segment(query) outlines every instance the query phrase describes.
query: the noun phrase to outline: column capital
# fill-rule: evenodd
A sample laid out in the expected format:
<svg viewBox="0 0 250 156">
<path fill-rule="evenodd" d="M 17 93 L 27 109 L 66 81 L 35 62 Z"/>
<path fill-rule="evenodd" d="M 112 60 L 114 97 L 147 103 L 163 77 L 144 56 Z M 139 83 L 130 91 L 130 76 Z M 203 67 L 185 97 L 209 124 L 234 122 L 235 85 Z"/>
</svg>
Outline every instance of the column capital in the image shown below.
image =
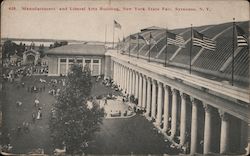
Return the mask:
<svg viewBox="0 0 250 156">
<path fill-rule="evenodd" d="M 219 114 L 221 118 L 223 121 L 227 121 L 229 117 L 227 113 L 225 111 L 218 109 Z"/>
<path fill-rule="evenodd" d="M 213 108 L 209 105 L 205 103 L 203 103 L 203 107 L 205 111 L 205 112 L 210 113 L 212 109 Z"/>
<path fill-rule="evenodd" d="M 152 82 L 152 84 L 156 85 L 157 83 L 157 81 L 153 79 L 151 80 Z"/>
<path fill-rule="evenodd" d="M 162 82 L 158 81 L 157 80 L 157 84 L 162 86 L 164 84 Z"/>
<path fill-rule="evenodd" d="M 190 102 L 191 100 L 192 105 L 197 105 L 197 99 L 193 98 L 195 97 L 190 97 Z"/>
<path fill-rule="evenodd" d="M 146 77 L 147 81 L 150 82 L 151 82 L 151 78 L 150 77 Z"/>
<path fill-rule="evenodd" d="M 188 95 L 183 92 L 179 91 L 180 93 L 181 98 L 185 100 L 186 100 Z"/>
<path fill-rule="evenodd" d="M 178 90 L 174 88 L 171 88 L 172 95 L 173 94 L 177 94 Z"/>
<path fill-rule="evenodd" d="M 163 84 L 164 86 L 165 91 L 168 91 L 169 93 L 170 87 L 167 85 Z"/>
</svg>

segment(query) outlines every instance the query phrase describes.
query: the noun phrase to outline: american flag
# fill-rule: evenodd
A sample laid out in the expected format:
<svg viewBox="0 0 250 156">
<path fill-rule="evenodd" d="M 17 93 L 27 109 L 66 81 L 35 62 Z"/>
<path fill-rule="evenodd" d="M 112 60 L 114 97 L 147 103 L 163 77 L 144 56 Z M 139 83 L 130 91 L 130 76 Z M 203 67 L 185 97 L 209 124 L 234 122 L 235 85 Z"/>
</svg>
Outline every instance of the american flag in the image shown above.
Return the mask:
<svg viewBox="0 0 250 156">
<path fill-rule="evenodd" d="M 149 43 L 142 35 L 138 34 L 138 39 L 141 39 L 145 41 L 148 46 Z"/>
<path fill-rule="evenodd" d="M 155 39 L 153 37 L 151 33 L 150 34 L 150 44 L 156 44 L 157 43 Z"/>
<path fill-rule="evenodd" d="M 206 49 L 213 51 L 215 51 L 216 47 L 216 45 L 215 41 L 214 41 L 202 34 L 195 30 L 193 30 L 193 45 L 195 46 L 199 46 Z"/>
<path fill-rule="evenodd" d="M 245 31 L 244 33 L 243 29 L 236 25 L 236 31 L 237 39 L 237 43 L 238 47 L 241 47 L 248 46 L 247 37 L 245 35 Z"/>
<path fill-rule="evenodd" d="M 132 35 L 130 35 L 130 39 L 131 39 L 135 40 L 136 38 L 136 36 Z"/>
<path fill-rule="evenodd" d="M 185 42 L 182 36 L 169 32 L 167 32 L 167 44 L 175 45 L 183 48 L 185 47 L 185 43 L 183 42 Z"/>
<path fill-rule="evenodd" d="M 114 27 L 120 29 L 121 29 L 121 25 L 115 20 L 114 21 Z"/>
</svg>

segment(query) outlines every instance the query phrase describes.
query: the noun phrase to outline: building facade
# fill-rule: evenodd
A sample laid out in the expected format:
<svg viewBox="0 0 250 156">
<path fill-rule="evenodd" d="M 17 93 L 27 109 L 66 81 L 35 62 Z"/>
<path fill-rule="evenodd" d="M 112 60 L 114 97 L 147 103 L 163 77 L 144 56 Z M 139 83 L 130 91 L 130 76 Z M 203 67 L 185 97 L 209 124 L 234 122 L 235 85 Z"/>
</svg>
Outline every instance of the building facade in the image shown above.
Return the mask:
<svg viewBox="0 0 250 156">
<path fill-rule="evenodd" d="M 185 29 L 170 30 L 174 33 L 183 36 L 185 43 L 185 48 L 181 48 L 173 45 L 166 45 L 166 30 L 153 27 L 149 29 L 144 29 L 138 33 L 146 39 L 154 38 L 155 44 L 150 47 L 144 42 L 137 39 L 133 40 L 128 36 L 118 50 L 111 49 L 106 50 L 104 46 L 83 44 L 79 45 L 69 45 L 49 50 L 47 53 L 49 60 L 49 76 L 67 75 L 72 64 L 76 62 L 80 64 L 90 66 L 93 75 L 103 75 L 112 79 L 126 94 L 133 95 L 138 101 L 137 109 L 145 110 L 145 116 L 149 121 L 153 122 L 156 128 L 171 142 L 177 147 L 185 150 L 187 154 L 248 154 L 250 146 L 249 128 L 250 126 L 249 107 L 250 103 L 249 92 L 249 52 L 247 47 L 238 47 L 234 49 L 234 63 L 232 60 L 231 53 L 233 48 L 230 41 L 233 36 L 231 32 L 233 28 L 230 22 L 218 25 L 197 27 L 193 28 L 216 41 L 216 50 L 212 52 L 200 47 L 193 47 L 191 56 L 189 52 L 191 39 L 190 34 L 190 29 Z M 248 33 L 248 22 L 236 23 L 240 26 Z M 235 67 L 232 72 L 232 62 Z"/>
<path fill-rule="evenodd" d="M 111 77 L 117 85 L 121 87 L 126 94 L 133 95 L 138 99 L 138 109 L 146 110 L 145 116 L 148 120 L 153 122 L 156 128 L 170 141 L 177 147 L 187 150 L 186 154 L 249 154 L 250 142 L 249 132 L 250 128 L 249 107 L 250 103 L 249 92 L 249 52 L 247 47 L 236 47 L 234 54 L 234 72 L 232 73 L 232 59 L 231 55 L 232 49 L 232 24 L 226 23 L 220 25 L 197 27 L 195 29 L 216 41 L 216 50 L 212 52 L 200 47 L 193 47 L 192 56 L 189 55 L 190 44 L 191 40 L 190 35 L 190 29 L 185 29 L 171 30 L 177 34 L 182 35 L 185 40 L 185 48 L 180 48 L 173 45 L 166 46 L 166 30 L 162 29 L 145 29 L 138 33 L 146 39 L 154 38 L 156 44 L 150 46 L 146 43 L 137 41 L 127 37 L 123 46 L 117 54 L 117 50 L 107 50 L 106 57 L 105 77 Z M 247 35 L 248 22 L 236 23 L 243 28 Z M 234 76 L 232 81 L 232 74 Z"/>
<path fill-rule="evenodd" d="M 92 76 L 96 76 L 103 75 L 104 73 L 105 52 L 105 48 L 104 45 L 98 45 L 78 44 L 71 44 L 73 45 L 68 45 L 48 50 L 46 53 L 48 58 L 48 66 L 49 70 L 48 75 L 50 76 L 54 76 L 67 75 L 67 74 L 70 70 L 71 66 L 75 63 L 77 63 L 83 66 L 83 67 L 87 65 L 90 68 Z"/>
</svg>

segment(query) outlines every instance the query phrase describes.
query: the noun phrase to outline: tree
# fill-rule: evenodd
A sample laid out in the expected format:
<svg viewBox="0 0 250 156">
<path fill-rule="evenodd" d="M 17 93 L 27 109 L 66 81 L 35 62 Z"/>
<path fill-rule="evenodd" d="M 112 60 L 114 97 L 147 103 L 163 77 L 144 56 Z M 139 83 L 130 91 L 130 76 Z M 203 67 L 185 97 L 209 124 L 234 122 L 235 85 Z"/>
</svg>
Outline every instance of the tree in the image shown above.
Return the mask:
<svg viewBox="0 0 250 156">
<path fill-rule="evenodd" d="M 24 43 L 23 45 L 21 41 L 20 43 L 17 47 L 17 55 L 21 57 L 22 57 L 25 50 L 25 46 Z"/>
<path fill-rule="evenodd" d="M 61 91 L 56 103 L 54 105 L 55 117 L 50 119 L 50 126 L 52 137 L 55 147 L 63 146 L 63 142 L 66 147 L 66 152 L 72 154 L 79 154 L 84 151 L 83 145 L 87 142 L 92 140 L 95 132 L 99 130 L 99 127 L 102 122 L 103 111 L 95 101 L 91 107 L 87 103 L 87 99 L 90 99 L 91 87 L 92 87 L 90 70 L 86 68 L 82 71 L 82 67 L 76 64 L 71 68 L 71 72 L 67 75 L 66 84 L 65 88 Z"/>
<path fill-rule="evenodd" d="M 2 48 L 3 52 L 3 58 L 8 58 L 12 55 L 14 55 L 17 50 L 17 46 L 18 47 L 16 43 L 15 43 L 10 40 L 6 40 L 8 41 L 5 41 L 3 45 L 3 50 Z"/>
<path fill-rule="evenodd" d="M 38 51 L 40 54 L 40 56 L 41 58 L 45 56 L 44 51 L 44 44 L 40 44 Z"/>
</svg>

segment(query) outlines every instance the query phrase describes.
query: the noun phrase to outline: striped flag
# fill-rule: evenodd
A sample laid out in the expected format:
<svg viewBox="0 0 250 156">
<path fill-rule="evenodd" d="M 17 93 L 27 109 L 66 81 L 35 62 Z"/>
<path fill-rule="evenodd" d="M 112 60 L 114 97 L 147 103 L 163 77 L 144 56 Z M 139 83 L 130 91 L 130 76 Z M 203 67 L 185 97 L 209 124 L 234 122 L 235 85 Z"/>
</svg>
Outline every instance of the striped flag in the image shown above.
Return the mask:
<svg viewBox="0 0 250 156">
<path fill-rule="evenodd" d="M 167 34 L 167 44 L 170 45 L 168 44 L 173 45 L 175 45 L 180 47 L 183 48 L 185 47 L 185 43 L 183 42 L 185 42 L 182 36 L 172 33 L 168 31 Z"/>
<path fill-rule="evenodd" d="M 153 37 L 151 33 L 150 34 L 150 44 L 156 44 L 157 43 Z"/>
<path fill-rule="evenodd" d="M 132 35 L 130 35 L 130 39 L 131 39 L 135 40 L 136 38 L 136 36 Z"/>
<path fill-rule="evenodd" d="M 243 29 L 237 25 L 236 26 L 237 43 L 237 46 L 240 47 L 248 46 L 247 37 L 246 38 L 245 33 Z"/>
<path fill-rule="evenodd" d="M 215 51 L 216 47 L 216 45 L 215 41 L 214 41 L 202 34 L 195 30 L 193 30 L 193 45 L 195 46 L 199 46 L 206 49 L 213 51 Z"/>
<path fill-rule="evenodd" d="M 121 29 L 121 25 L 115 20 L 114 21 L 114 27 L 120 29 Z"/>
</svg>

